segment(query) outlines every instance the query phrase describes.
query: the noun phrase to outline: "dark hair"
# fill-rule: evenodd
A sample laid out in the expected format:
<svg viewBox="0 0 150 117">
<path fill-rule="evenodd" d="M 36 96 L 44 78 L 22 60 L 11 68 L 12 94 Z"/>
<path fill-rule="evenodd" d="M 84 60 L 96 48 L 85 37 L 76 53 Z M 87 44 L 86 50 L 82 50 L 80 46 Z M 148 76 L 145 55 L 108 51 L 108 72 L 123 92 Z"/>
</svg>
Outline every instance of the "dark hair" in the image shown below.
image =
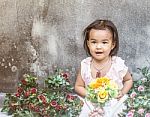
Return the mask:
<svg viewBox="0 0 150 117">
<path fill-rule="evenodd" d="M 95 21 L 86 27 L 83 32 L 84 40 L 84 45 L 83 45 L 86 52 L 90 55 L 91 55 L 90 52 L 90 51 L 87 44 L 87 40 L 89 40 L 89 34 L 91 30 L 91 29 L 102 30 L 106 30 L 106 29 L 110 30 L 110 33 L 111 31 L 113 37 L 112 42 L 115 43 L 115 47 L 111 50 L 110 55 L 112 56 L 116 55 L 119 49 L 119 43 L 118 32 L 116 27 L 113 23 L 112 21 L 108 20 L 95 20 Z"/>
</svg>

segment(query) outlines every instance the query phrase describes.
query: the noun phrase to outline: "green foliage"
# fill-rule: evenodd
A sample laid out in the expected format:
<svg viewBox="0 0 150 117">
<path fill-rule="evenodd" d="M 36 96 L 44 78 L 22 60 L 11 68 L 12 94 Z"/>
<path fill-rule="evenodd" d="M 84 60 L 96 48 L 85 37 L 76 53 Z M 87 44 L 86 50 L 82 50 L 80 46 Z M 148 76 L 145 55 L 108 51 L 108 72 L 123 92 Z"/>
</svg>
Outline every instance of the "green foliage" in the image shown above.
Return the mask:
<svg viewBox="0 0 150 117">
<path fill-rule="evenodd" d="M 150 80 L 150 72 L 148 67 L 143 67 L 145 68 L 139 69 L 141 71 L 142 75 L 141 79 L 134 81 L 132 89 L 129 92 L 129 97 L 127 101 L 126 100 L 127 109 L 123 111 L 125 112 L 120 115 L 122 117 L 150 117 L 150 86 L 149 88 Z"/>
<path fill-rule="evenodd" d="M 70 79 L 69 74 L 70 73 L 59 69 L 57 69 L 54 74 L 50 75 L 45 81 L 45 87 L 41 89 L 41 88 L 38 87 L 37 78 L 29 75 L 24 75 L 24 78 L 18 84 L 17 92 L 14 94 L 6 94 L 5 100 L 3 105 L 2 112 L 6 112 L 10 115 L 12 115 L 15 117 L 51 117 L 49 116 L 56 117 L 61 117 L 59 116 L 66 117 L 75 117 L 80 114 L 78 113 L 81 111 L 82 103 L 80 99 L 75 95 L 73 95 L 73 88 Z"/>
</svg>

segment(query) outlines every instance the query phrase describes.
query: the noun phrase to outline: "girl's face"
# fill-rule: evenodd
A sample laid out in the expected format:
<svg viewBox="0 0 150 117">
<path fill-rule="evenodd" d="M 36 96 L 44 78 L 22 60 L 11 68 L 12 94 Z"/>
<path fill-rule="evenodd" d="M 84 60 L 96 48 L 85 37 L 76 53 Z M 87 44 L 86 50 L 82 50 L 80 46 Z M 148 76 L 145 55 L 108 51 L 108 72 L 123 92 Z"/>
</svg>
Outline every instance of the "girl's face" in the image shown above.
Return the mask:
<svg viewBox="0 0 150 117">
<path fill-rule="evenodd" d="M 89 41 L 88 39 L 87 44 L 89 48 L 91 54 L 93 58 L 94 59 L 98 61 L 108 60 L 108 59 L 110 55 L 111 50 L 115 47 L 115 43 L 112 42 L 112 34 L 109 29 L 101 30 L 91 29 L 90 33 L 89 34 Z"/>
</svg>

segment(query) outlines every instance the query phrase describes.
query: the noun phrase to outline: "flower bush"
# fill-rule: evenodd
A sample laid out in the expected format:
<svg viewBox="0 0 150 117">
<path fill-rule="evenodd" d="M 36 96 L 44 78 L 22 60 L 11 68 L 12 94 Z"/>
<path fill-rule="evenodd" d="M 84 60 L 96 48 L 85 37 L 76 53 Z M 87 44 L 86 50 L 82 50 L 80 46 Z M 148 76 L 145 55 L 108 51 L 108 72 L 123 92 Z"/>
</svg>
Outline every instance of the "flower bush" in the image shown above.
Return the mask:
<svg viewBox="0 0 150 117">
<path fill-rule="evenodd" d="M 141 79 L 134 81 L 132 89 L 129 92 L 129 97 L 126 102 L 127 107 L 126 111 L 125 109 L 123 114 L 122 112 L 120 115 L 122 117 L 150 117 L 150 86 L 149 88 L 150 82 L 150 75 L 149 68 L 147 67 L 143 67 L 145 68 L 139 69 L 142 75 Z"/>
<path fill-rule="evenodd" d="M 38 87 L 37 78 L 29 75 L 24 75 L 24 79 L 20 81 L 17 88 L 17 92 L 14 94 L 6 94 L 4 104 L 2 110 L 2 112 L 6 112 L 10 115 L 12 115 L 15 117 L 63 117 L 75 117 L 80 114 L 78 113 L 81 111 L 82 103 L 80 99 L 75 95 L 73 93 L 73 88 L 70 79 L 69 73 L 59 69 L 55 70 L 54 74 L 45 79 L 45 84 L 44 88 L 40 88 Z"/>
</svg>

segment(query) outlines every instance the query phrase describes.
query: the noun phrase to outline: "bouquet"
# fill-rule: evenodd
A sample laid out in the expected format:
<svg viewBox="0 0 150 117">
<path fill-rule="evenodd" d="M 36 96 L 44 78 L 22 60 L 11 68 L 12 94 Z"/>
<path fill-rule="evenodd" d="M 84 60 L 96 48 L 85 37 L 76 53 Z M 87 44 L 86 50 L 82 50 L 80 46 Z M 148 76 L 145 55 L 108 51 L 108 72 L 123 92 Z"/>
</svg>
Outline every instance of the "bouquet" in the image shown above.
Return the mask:
<svg viewBox="0 0 150 117">
<path fill-rule="evenodd" d="M 114 81 L 109 79 L 110 78 L 105 77 L 101 77 L 99 78 L 98 78 L 92 81 L 87 87 L 87 97 L 86 95 L 87 100 L 88 100 L 94 104 L 98 105 L 96 106 L 104 107 L 107 102 L 111 99 L 117 97 L 118 93 L 118 86 Z"/>
</svg>

